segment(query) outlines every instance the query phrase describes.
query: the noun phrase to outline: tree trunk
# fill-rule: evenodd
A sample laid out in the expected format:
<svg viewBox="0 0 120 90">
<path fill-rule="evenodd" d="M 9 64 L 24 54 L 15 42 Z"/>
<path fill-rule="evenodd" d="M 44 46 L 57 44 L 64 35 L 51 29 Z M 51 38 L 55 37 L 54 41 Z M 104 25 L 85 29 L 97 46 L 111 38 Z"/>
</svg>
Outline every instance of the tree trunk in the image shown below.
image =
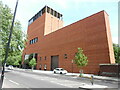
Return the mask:
<svg viewBox="0 0 120 90">
<path fill-rule="evenodd" d="M 31 69 L 32 69 L 33 71 L 34 67 L 33 65 Z"/>
<path fill-rule="evenodd" d="M 84 76 L 83 75 L 83 69 L 80 69 L 80 77 Z"/>
</svg>

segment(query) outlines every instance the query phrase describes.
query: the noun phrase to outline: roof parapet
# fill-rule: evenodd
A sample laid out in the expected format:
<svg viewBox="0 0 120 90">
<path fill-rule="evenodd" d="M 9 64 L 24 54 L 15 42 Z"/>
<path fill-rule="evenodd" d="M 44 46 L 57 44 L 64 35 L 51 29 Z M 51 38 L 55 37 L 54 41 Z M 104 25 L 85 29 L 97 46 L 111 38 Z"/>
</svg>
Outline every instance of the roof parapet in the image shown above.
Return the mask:
<svg viewBox="0 0 120 90">
<path fill-rule="evenodd" d="M 64 18 L 62 17 L 63 15 L 58 12 L 47 6 L 46 6 L 44 7 L 36 14 L 28 21 L 28 25 L 29 25 L 33 22 L 38 18 L 43 15 L 43 14 L 47 12 L 48 13 L 49 13 L 54 16 L 62 20 Z"/>
</svg>

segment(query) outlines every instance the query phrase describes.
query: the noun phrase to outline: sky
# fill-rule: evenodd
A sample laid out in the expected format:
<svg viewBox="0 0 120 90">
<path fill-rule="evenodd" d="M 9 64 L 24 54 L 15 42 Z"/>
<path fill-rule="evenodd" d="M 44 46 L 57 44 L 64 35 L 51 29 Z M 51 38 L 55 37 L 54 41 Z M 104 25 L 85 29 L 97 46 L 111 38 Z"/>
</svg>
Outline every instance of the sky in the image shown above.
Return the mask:
<svg viewBox="0 0 120 90">
<path fill-rule="evenodd" d="M 21 23 L 23 32 L 25 33 L 27 32 L 28 24 L 28 20 L 32 17 L 46 5 L 63 14 L 64 27 L 70 24 L 80 20 L 89 16 L 100 11 L 104 10 L 108 13 L 110 21 L 110 25 L 112 37 L 113 44 L 114 43 L 118 44 L 118 1 L 120 0 L 19 0 L 18 8 L 17 11 L 16 16 L 16 20 L 19 20 Z M 16 3 L 17 0 L 0 0 L 4 3 L 2 4 L 7 4 L 11 9 L 13 13 Z"/>
</svg>

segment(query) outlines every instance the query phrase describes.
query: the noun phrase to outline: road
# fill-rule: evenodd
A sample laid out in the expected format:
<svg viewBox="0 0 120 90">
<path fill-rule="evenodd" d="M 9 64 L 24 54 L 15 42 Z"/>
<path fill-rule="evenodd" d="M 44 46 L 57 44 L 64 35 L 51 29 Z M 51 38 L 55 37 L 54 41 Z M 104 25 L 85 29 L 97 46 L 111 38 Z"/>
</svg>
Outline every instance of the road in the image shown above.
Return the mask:
<svg viewBox="0 0 120 90">
<path fill-rule="evenodd" d="M 78 87 L 86 85 L 90 85 L 92 86 L 89 79 L 84 78 L 80 78 L 71 76 L 68 76 L 56 74 L 51 73 L 53 74 L 36 73 L 30 71 L 26 71 L 12 70 L 13 71 L 9 71 L 5 73 L 5 77 L 3 85 L 3 88 L 25 88 L 31 90 L 30 88 L 80 88 Z M 98 80 L 94 80 L 95 85 L 99 86 L 97 87 L 105 88 L 109 88 L 109 90 L 116 90 L 118 89 L 114 89 L 112 88 L 117 88 L 118 86 L 117 82 L 109 81 Z M 102 90 L 104 90 L 103 88 Z"/>
</svg>

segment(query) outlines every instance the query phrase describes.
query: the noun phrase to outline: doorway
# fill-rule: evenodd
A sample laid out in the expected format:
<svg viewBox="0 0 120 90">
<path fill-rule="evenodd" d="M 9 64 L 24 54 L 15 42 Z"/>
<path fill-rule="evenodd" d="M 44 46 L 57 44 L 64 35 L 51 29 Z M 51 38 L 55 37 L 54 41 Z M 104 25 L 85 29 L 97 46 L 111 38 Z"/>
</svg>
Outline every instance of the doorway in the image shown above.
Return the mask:
<svg viewBox="0 0 120 90">
<path fill-rule="evenodd" d="M 54 68 L 58 68 L 59 60 L 59 56 L 58 55 L 56 56 L 51 56 L 51 70 L 56 69 Z"/>
</svg>

